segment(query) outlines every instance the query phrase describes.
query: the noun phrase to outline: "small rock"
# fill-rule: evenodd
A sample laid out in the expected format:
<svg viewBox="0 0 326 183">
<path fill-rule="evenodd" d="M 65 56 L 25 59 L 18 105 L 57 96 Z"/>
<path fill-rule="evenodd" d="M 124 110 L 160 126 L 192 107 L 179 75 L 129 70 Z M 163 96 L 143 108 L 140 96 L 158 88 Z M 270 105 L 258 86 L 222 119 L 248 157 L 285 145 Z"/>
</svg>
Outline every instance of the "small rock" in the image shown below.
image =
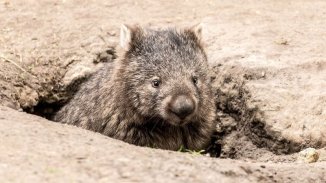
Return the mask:
<svg viewBox="0 0 326 183">
<path fill-rule="evenodd" d="M 319 158 L 319 154 L 316 149 L 312 148 L 308 148 L 306 149 L 305 149 L 299 152 L 298 160 L 299 162 L 312 163 L 317 162 Z"/>
<path fill-rule="evenodd" d="M 275 43 L 281 45 L 289 45 L 289 41 L 288 40 L 284 38 L 281 38 L 277 40 L 276 39 Z"/>
</svg>

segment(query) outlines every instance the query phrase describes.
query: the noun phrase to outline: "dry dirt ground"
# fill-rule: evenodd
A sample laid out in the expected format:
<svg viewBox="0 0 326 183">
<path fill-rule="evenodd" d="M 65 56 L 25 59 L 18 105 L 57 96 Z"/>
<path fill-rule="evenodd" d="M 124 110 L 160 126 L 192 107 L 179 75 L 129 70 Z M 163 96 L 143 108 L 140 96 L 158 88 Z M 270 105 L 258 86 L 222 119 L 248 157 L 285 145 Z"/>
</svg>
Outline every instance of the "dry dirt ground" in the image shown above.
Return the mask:
<svg viewBox="0 0 326 183">
<path fill-rule="evenodd" d="M 259 163 L 245 162 L 240 160 L 218 159 L 197 155 L 133 146 L 107 137 L 100 134 L 75 127 L 51 122 L 42 118 L 0 106 L 0 176 L 1 182 L 152 182 L 258 182 L 325 182 L 326 172 L 326 161 L 313 164 L 289 163 Z"/>
<path fill-rule="evenodd" d="M 0 108 L 0 176 L 1 182 L 56 182 L 60 181 L 83 182 L 99 181 L 154 182 L 214 182 L 219 180 L 229 182 L 235 181 L 290 182 L 325 182 L 325 165 L 326 97 L 326 1 L 288 0 L 261 1 L 257 0 L 181 1 L 114 1 L 96 0 L 87 2 L 67 0 L 56 1 L 18 0 L 0 0 L 0 105 L 5 106 Z M 232 158 L 237 160 L 221 159 L 136 147 L 97 134 L 73 127 L 53 123 L 42 118 L 14 110 L 21 110 L 48 117 L 74 94 L 74 88 L 105 62 L 114 61 L 114 48 L 117 44 L 119 27 L 122 23 L 143 25 L 151 27 L 186 26 L 193 25 L 201 21 L 204 26 L 204 39 L 206 43 L 209 60 L 212 67 L 212 81 L 219 118 L 216 130 L 216 145 L 222 150 L 216 154 L 223 158 Z M 314 164 L 301 164 L 296 162 L 297 152 L 308 147 L 316 147 L 321 154 L 318 162 Z"/>
</svg>

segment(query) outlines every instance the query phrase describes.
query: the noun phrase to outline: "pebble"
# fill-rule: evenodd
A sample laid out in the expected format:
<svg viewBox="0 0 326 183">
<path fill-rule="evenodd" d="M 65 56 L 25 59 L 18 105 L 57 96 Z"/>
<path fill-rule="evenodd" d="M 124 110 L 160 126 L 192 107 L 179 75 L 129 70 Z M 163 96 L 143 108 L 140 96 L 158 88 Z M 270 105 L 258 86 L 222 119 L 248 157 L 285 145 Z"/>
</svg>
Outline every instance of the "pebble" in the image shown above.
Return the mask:
<svg viewBox="0 0 326 183">
<path fill-rule="evenodd" d="M 319 158 L 319 154 L 315 148 L 307 148 L 299 152 L 298 156 L 298 160 L 299 162 L 312 163 L 317 162 Z"/>
</svg>

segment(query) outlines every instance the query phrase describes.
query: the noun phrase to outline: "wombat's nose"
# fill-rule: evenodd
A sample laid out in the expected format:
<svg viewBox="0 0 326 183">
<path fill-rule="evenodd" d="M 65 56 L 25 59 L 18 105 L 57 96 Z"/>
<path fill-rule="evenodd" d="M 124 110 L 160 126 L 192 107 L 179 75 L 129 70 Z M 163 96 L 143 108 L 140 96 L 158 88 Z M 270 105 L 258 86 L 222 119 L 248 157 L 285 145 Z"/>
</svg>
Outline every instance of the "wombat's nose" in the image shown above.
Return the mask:
<svg viewBox="0 0 326 183">
<path fill-rule="evenodd" d="M 189 97 L 184 95 L 179 95 L 181 96 L 178 96 L 171 101 L 170 106 L 170 111 L 176 115 L 181 119 L 183 119 L 192 114 L 195 108 L 195 105 L 193 100 Z"/>
</svg>

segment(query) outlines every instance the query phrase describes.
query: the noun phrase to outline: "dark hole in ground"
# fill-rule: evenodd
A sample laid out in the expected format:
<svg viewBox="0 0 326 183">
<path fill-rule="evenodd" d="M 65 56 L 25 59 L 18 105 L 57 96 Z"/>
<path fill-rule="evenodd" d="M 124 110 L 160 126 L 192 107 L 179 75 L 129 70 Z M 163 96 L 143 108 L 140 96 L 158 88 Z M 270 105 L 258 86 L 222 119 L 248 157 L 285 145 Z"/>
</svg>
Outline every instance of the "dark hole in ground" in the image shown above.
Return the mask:
<svg viewBox="0 0 326 183">
<path fill-rule="evenodd" d="M 29 113 L 43 117 L 47 119 L 52 120 L 56 112 L 68 102 L 79 89 L 82 83 L 84 83 L 92 75 L 87 75 L 87 76 L 75 79 L 68 85 L 61 88 L 57 88 L 56 90 L 52 91 L 52 94 L 47 97 L 41 98 L 36 106 L 33 106 L 25 108 L 24 111 Z M 212 157 L 219 157 L 222 151 L 222 147 L 217 140 L 218 136 L 216 133 L 212 136 L 210 145 L 206 149 L 200 153 L 205 155 L 209 154 Z M 103 51 L 104 52 L 99 53 L 93 61 L 94 64 L 97 64 L 101 62 L 112 62 L 116 57 L 116 53 L 113 47 L 109 47 L 108 49 Z M 60 95 L 62 100 L 57 101 L 49 100 L 48 98 L 53 99 L 53 96 L 57 96 Z M 187 152 L 189 151 L 184 151 Z"/>
<path fill-rule="evenodd" d="M 84 77 L 80 77 L 75 79 L 71 81 L 69 85 L 61 87 L 62 88 L 54 87 L 52 87 L 57 89 L 51 91 L 49 95 L 45 97 L 39 98 L 39 100 L 36 106 L 31 106 L 23 109 L 25 112 L 43 117 L 49 120 L 52 120 L 56 112 L 58 112 L 65 104 L 69 102 L 69 101 L 78 90 L 82 83 L 84 83 L 91 75 L 89 74 Z M 55 98 L 59 98 L 57 101 L 53 99 Z M 59 97 L 53 97 L 55 96 L 61 96 Z"/>
<path fill-rule="evenodd" d="M 49 120 L 51 120 L 56 112 L 65 104 L 61 103 L 48 103 L 41 101 L 36 106 L 32 107 L 31 107 L 24 109 L 25 112 L 36 115 L 40 116 Z"/>
<path fill-rule="evenodd" d="M 205 151 L 206 154 L 207 152 L 210 156 L 211 157 L 216 157 L 214 158 L 220 157 L 222 151 L 222 147 L 220 143 L 218 143 L 218 136 L 215 131 L 211 139 L 211 143 L 210 144 Z"/>
<path fill-rule="evenodd" d="M 261 119 L 256 116 L 260 111 L 256 108 L 249 108 L 247 102 L 251 98 L 250 93 L 246 90 L 243 73 L 241 74 L 234 72 L 230 69 L 228 70 L 218 65 L 217 67 L 213 67 L 211 72 L 212 80 L 212 86 L 215 93 L 215 100 L 217 108 L 217 113 L 219 118 L 215 133 L 211 140 L 211 144 L 209 146 L 203 153 L 208 154 L 212 157 L 232 158 L 237 159 L 246 158 L 248 157 L 253 158 L 257 157 L 258 152 L 252 152 L 258 149 L 264 148 L 276 154 L 287 154 L 299 151 L 302 147 L 297 144 L 288 141 L 284 139 L 280 139 L 278 134 L 270 130 Z M 70 84 L 62 89 L 53 92 L 61 92 L 60 95 L 64 96 L 65 100 L 55 101 L 51 100 L 47 100 L 47 98 L 40 99 L 36 106 L 29 107 L 24 109 L 26 112 L 40 116 L 51 120 L 53 116 L 78 90 L 80 85 L 87 80 L 90 77 L 78 78 Z M 103 62 L 110 62 L 116 57 L 111 55 L 116 53 L 110 49 L 99 54 L 94 63 Z M 251 144 L 254 150 L 248 151 L 248 143 Z"/>
</svg>

